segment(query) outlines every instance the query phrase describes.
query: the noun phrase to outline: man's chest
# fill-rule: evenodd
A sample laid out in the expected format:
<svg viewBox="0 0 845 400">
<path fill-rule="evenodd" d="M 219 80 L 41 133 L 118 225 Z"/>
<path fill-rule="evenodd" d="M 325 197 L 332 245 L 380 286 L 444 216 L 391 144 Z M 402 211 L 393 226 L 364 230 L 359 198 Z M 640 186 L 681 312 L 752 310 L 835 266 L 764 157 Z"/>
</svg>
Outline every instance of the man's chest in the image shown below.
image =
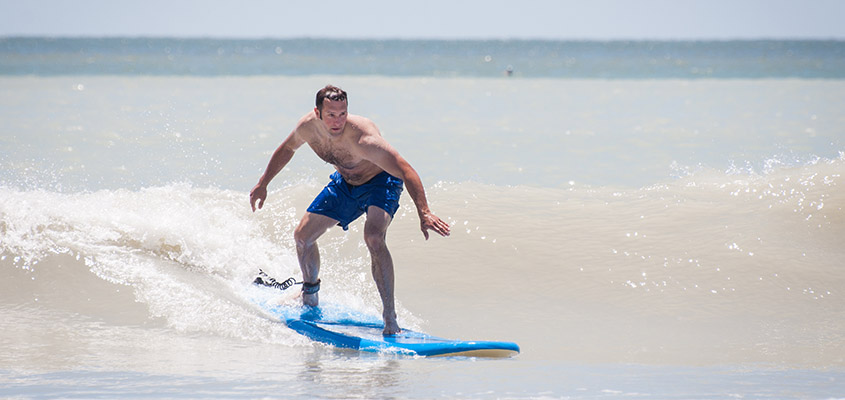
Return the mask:
<svg viewBox="0 0 845 400">
<path fill-rule="evenodd" d="M 346 169 L 352 170 L 364 160 L 360 157 L 355 155 L 350 149 L 350 145 L 340 141 L 336 142 L 325 140 L 316 140 L 308 144 L 319 158 L 330 164 Z"/>
</svg>

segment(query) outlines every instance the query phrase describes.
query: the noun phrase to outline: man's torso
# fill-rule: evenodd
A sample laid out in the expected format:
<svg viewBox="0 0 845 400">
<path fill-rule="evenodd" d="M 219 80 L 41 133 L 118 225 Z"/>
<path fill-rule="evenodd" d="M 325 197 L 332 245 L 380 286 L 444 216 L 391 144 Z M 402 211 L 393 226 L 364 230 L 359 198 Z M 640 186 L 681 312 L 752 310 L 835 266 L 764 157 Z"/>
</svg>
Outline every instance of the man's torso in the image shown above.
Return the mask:
<svg viewBox="0 0 845 400">
<path fill-rule="evenodd" d="M 326 162 L 333 165 L 349 184 L 358 185 L 365 183 L 384 170 L 364 158 L 360 150 L 360 140 L 363 135 L 374 134 L 365 132 L 358 126 L 364 121 L 359 117 L 350 115 L 342 134 L 335 136 L 329 133 L 327 129 L 320 129 L 321 122 L 315 117 L 307 121 L 301 127 L 301 132 L 302 137 L 319 157 Z"/>
</svg>

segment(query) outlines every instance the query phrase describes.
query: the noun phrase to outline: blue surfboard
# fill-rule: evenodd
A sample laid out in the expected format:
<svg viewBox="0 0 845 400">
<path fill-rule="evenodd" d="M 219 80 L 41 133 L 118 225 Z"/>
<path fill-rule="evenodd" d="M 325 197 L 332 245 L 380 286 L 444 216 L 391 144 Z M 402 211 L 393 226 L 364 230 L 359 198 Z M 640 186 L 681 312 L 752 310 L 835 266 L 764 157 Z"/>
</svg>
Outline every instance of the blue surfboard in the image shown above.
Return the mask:
<svg viewBox="0 0 845 400">
<path fill-rule="evenodd" d="M 520 349 L 516 343 L 496 341 L 470 341 L 445 339 L 406 329 L 396 335 L 383 335 L 384 323 L 377 317 L 367 315 L 335 306 L 308 307 L 268 306 L 264 305 L 265 309 L 295 331 L 315 341 L 341 348 L 347 348 L 361 351 L 403 354 L 418 356 L 455 356 L 478 357 L 510 357 L 519 353 Z"/>
</svg>

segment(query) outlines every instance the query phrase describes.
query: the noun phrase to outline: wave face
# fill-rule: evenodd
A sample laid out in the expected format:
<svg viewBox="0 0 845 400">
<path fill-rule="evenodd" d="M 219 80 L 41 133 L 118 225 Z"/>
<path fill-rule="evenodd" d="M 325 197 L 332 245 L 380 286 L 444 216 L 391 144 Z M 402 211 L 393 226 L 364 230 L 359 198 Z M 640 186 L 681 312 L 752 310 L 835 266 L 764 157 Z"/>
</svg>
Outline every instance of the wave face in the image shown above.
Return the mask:
<svg viewBox="0 0 845 400">
<path fill-rule="evenodd" d="M 693 363 L 765 362 L 820 366 L 842 365 L 845 272 L 842 268 L 845 194 L 842 186 L 843 160 L 820 160 L 804 166 L 778 169 L 762 175 L 702 170 L 673 182 L 639 189 L 510 187 L 469 183 L 440 183 L 429 189 L 432 206 L 455 227 L 452 237 L 423 242 L 412 205 L 406 197 L 388 236 L 396 263 L 400 319 L 407 327 L 425 327 L 439 333 L 475 336 L 491 332 L 518 341 L 528 353 L 546 347 L 551 334 L 557 344 L 543 356 L 594 361 Z M 3 307 L 76 314 L 115 327 L 131 326 L 298 347 L 304 342 L 267 319 L 249 302 L 251 282 L 258 267 L 280 277 L 299 276 L 291 233 L 318 184 L 299 183 L 274 191 L 266 208 L 253 215 L 242 192 L 177 184 L 143 189 L 68 193 L 0 187 L 0 229 Z M 360 238 L 364 225 L 358 220 L 348 232 L 333 230 L 322 239 L 324 299 L 378 314 L 380 304 L 369 274 L 369 258 Z M 477 318 L 482 311 L 496 314 L 496 319 Z"/>
</svg>

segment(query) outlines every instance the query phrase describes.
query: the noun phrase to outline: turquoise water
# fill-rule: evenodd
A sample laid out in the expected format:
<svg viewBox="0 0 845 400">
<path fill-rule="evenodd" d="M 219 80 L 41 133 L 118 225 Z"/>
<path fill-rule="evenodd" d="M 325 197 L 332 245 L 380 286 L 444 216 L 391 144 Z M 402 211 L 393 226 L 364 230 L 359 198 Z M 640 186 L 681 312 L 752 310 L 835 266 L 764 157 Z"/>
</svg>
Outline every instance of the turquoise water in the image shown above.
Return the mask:
<svg viewBox="0 0 845 400">
<path fill-rule="evenodd" d="M 513 77 L 532 78 L 659 79 L 793 78 L 842 79 L 845 75 L 845 41 L 680 41 L 676 42 L 642 41 L 564 41 L 500 40 L 478 41 L 402 40 L 331 40 L 327 39 L 249 40 L 146 38 L 0 38 L 0 75 L 183 75 L 206 76 L 249 75 L 354 75 L 452 77 L 501 77 L 510 69 Z"/>
</svg>

